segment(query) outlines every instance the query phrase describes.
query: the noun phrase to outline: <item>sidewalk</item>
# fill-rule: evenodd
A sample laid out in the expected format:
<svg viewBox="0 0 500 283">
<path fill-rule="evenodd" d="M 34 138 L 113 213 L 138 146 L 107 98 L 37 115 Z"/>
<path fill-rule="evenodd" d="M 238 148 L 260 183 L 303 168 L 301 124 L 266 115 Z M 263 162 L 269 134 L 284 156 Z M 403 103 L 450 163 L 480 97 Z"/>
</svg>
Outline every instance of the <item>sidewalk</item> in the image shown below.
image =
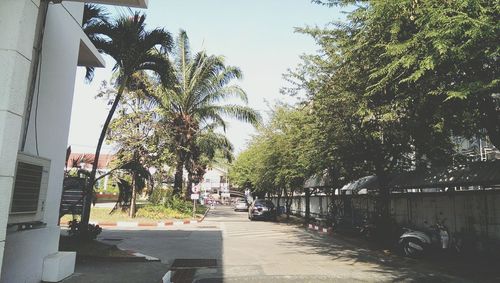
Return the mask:
<svg viewBox="0 0 500 283">
<path fill-rule="evenodd" d="M 159 282 L 164 275 L 168 270 L 168 265 L 158 262 L 109 262 L 101 261 L 97 262 L 87 261 L 82 261 L 77 263 L 74 274 L 61 282 L 66 283 L 80 283 L 103 282 L 116 282 L 125 283 L 152 282 L 154 283 Z"/>
</svg>

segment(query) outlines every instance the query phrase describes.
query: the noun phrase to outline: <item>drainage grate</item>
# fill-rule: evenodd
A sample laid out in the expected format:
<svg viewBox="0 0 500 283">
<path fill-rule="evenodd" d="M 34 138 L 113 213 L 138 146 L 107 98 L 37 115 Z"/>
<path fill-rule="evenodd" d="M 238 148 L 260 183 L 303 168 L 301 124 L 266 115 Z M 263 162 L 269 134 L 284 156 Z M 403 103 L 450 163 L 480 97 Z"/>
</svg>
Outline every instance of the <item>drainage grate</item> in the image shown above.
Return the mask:
<svg viewBox="0 0 500 283">
<path fill-rule="evenodd" d="M 195 268 L 212 267 L 216 267 L 217 265 L 217 260 L 215 259 L 175 259 L 171 267 L 171 269 L 187 268 Z"/>
</svg>

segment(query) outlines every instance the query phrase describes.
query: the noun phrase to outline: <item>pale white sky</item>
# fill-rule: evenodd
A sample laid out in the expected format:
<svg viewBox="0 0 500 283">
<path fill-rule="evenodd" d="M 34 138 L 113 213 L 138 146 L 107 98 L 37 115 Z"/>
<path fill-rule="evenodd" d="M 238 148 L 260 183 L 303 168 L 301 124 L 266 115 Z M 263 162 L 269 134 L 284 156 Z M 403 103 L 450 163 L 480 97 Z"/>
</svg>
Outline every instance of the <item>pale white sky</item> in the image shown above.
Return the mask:
<svg viewBox="0 0 500 283">
<path fill-rule="evenodd" d="M 336 8 L 329 8 L 313 4 L 308 0 L 213 0 L 209 1 L 195 0 L 150 0 L 147 11 L 147 28 L 163 27 L 175 37 L 180 29 L 186 30 L 190 40 L 193 53 L 205 48 L 208 53 L 226 56 L 227 64 L 241 67 L 245 78 L 239 83 L 249 96 L 249 105 L 265 116 L 269 105 L 279 101 L 293 102 L 292 98 L 281 95 L 278 90 L 287 83 L 281 78 L 288 68 L 294 68 L 300 61 L 299 56 L 304 53 L 313 53 L 317 48 L 312 38 L 305 35 L 294 33 L 294 27 L 313 26 L 317 25 L 323 27 L 328 23 L 343 18 L 343 14 Z M 93 82 L 89 84 L 84 83 L 84 68 L 79 68 L 76 80 L 69 139 L 73 152 L 94 152 L 101 128 L 107 114 L 107 107 L 105 101 L 94 98 L 98 91 L 101 81 L 110 79 L 113 60 L 106 57 L 107 65 L 106 69 L 97 69 Z M 226 133 L 238 152 L 245 148 L 246 144 L 254 130 L 252 126 L 231 120 Z M 104 146 L 103 153 L 112 151 L 112 147 Z M 117 8 L 109 8 L 110 13 L 117 13 Z"/>
</svg>

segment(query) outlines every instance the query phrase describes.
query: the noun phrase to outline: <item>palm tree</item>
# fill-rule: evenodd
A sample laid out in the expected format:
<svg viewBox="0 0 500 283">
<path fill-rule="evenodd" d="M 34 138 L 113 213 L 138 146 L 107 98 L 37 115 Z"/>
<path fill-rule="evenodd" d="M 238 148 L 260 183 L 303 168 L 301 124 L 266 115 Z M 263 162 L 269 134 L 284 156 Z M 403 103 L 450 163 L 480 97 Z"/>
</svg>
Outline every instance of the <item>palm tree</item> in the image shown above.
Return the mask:
<svg viewBox="0 0 500 283">
<path fill-rule="evenodd" d="M 95 40 L 100 35 L 95 28 L 96 25 L 105 24 L 109 24 L 109 15 L 104 7 L 96 4 L 86 3 L 84 7 L 84 11 L 82 23 L 82 28 L 91 41 Z M 86 71 L 85 78 L 87 82 L 92 81 L 94 74 L 94 67 L 86 67 Z"/>
<path fill-rule="evenodd" d="M 166 52 L 170 51 L 172 46 L 172 39 L 170 34 L 163 29 L 158 28 L 151 31 L 145 30 L 145 21 L 146 17 L 144 14 L 136 13 L 131 17 L 123 16 L 112 22 L 104 22 L 100 21 L 87 27 L 85 30 L 88 34 L 94 35 L 92 41 L 98 50 L 102 53 L 110 55 L 116 62 L 113 70 L 117 72 L 117 85 L 118 89 L 116 95 L 101 132 L 96 149 L 95 155 L 95 159 L 89 179 L 89 184 L 85 195 L 84 208 L 82 214 L 82 223 L 83 227 L 87 227 L 90 214 L 90 205 L 97 168 L 100 151 L 111 119 L 126 88 L 128 81 L 133 74 L 139 71 L 148 70 L 157 74 L 164 85 L 169 85 L 169 74 L 171 74 L 169 61 L 165 57 Z"/>
<path fill-rule="evenodd" d="M 235 97 L 247 103 L 247 95 L 243 89 L 237 85 L 231 84 L 234 79 L 242 79 L 242 74 L 239 68 L 225 65 L 224 57 L 209 55 L 202 51 L 192 56 L 186 31 L 181 30 L 176 41 L 176 47 L 173 53 L 172 66 L 172 73 L 175 83 L 163 85 L 162 89 L 154 95 L 164 112 L 166 125 L 173 133 L 173 138 L 175 146 L 174 151 L 176 155 L 176 168 L 174 182 L 174 194 L 181 194 L 183 170 L 190 151 L 193 147 L 196 135 L 203 126 L 210 124 L 217 125 L 225 130 L 226 124 L 224 118 L 229 117 L 254 124 L 258 124 L 261 118 L 259 114 L 249 107 L 235 104 L 219 104 L 223 99 Z"/>
</svg>

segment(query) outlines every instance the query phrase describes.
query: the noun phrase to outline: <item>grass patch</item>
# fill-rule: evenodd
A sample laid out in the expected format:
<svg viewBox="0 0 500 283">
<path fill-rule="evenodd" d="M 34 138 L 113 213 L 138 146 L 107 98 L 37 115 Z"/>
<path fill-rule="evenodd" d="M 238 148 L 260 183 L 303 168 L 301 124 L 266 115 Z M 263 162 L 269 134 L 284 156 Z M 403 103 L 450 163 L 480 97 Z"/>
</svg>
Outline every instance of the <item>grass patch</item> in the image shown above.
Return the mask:
<svg viewBox="0 0 500 283">
<path fill-rule="evenodd" d="M 192 216 L 192 212 L 187 213 L 179 210 L 163 206 L 164 205 L 156 205 L 147 204 L 143 205 L 138 205 L 138 208 L 135 219 L 128 216 L 128 212 L 124 212 L 120 210 L 115 211 L 113 214 L 109 214 L 112 208 L 107 208 L 93 207 L 91 210 L 90 220 L 98 222 L 108 222 L 127 221 L 150 222 L 173 219 L 190 219 Z M 196 214 L 196 218 L 201 218 L 207 209 L 206 207 L 197 205 Z M 70 215 L 66 215 L 61 218 L 61 223 L 65 224 L 74 218 Z M 79 215 L 75 218 L 79 219 Z"/>
</svg>

